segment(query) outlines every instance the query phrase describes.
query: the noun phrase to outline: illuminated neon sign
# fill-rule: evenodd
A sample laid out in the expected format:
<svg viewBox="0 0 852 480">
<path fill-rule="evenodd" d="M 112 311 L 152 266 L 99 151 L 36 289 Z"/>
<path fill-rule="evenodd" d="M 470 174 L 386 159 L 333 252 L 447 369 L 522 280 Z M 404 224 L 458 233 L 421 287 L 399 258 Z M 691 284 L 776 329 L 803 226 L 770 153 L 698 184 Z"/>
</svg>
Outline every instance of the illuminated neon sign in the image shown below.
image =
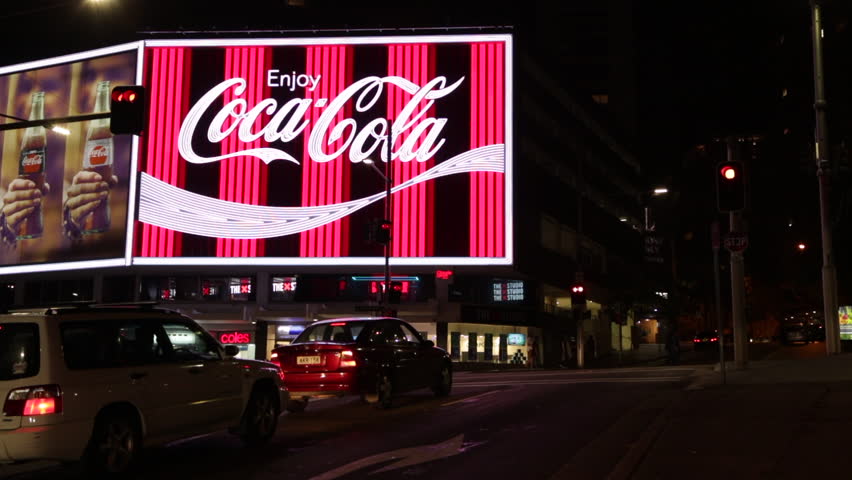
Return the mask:
<svg viewBox="0 0 852 480">
<path fill-rule="evenodd" d="M 385 259 L 359 241 L 360 226 L 353 222 L 380 215 L 385 191 L 364 163 L 365 159 L 392 163 L 392 258 L 395 265 L 507 265 L 512 263 L 512 36 L 503 34 L 394 37 L 363 37 L 296 39 L 145 41 L 144 69 L 151 99 L 148 131 L 141 149 L 137 233 L 132 263 L 182 265 L 381 265 Z M 185 248 L 184 235 L 216 238 L 215 242 Z M 270 246 L 285 236 L 293 239 Z M 465 182 L 444 180 L 464 176 Z M 222 60 L 197 62 L 198 58 Z M 192 88 L 203 81 L 204 89 Z"/>
<path fill-rule="evenodd" d="M 248 344 L 252 343 L 251 337 L 251 333 L 245 332 L 220 332 L 218 335 L 218 339 L 221 344 Z"/>
</svg>

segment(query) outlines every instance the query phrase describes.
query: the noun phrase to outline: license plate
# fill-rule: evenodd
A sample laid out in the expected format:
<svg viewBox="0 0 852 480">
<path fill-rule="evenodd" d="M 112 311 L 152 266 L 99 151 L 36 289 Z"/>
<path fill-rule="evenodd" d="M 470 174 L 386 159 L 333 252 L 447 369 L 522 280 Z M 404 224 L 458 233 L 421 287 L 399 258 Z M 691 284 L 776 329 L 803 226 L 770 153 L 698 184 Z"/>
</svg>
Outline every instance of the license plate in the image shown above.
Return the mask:
<svg viewBox="0 0 852 480">
<path fill-rule="evenodd" d="M 321 356 L 297 356 L 297 365 L 317 365 L 321 363 Z"/>
</svg>

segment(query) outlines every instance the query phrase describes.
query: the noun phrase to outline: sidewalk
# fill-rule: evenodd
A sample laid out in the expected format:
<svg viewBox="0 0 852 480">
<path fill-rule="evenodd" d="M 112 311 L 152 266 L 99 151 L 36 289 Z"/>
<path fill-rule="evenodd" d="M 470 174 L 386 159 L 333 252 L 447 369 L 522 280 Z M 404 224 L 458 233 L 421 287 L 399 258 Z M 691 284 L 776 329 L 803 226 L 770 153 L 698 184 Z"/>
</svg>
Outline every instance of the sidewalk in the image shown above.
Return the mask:
<svg viewBox="0 0 852 480">
<path fill-rule="evenodd" d="M 705 479 L 800 478 L 849 478 L 850 474 L 846 461 L 849 455 L 848 432 L 852 431 L 852 353 L 835 356 L 801 360 L 769 360 L 752 362 L 746 370 L 729 370 L 727 385 L 720 385 L 718 372 L 709 368 L 699 369 L 697 378 L 690 388 L 680 393 L 646 430 L 652 439 L 634 466 L 621 478 L 644 479 L 682 479 L 687 471 L 690 478 Z"/>
</svg>

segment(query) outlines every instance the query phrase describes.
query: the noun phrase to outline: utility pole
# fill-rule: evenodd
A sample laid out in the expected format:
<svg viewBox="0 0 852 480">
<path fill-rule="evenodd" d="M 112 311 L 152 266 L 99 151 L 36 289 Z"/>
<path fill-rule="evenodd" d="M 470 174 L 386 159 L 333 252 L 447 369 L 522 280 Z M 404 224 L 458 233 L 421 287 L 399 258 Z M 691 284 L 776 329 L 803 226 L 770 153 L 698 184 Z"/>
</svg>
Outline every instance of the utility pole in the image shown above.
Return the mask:
<svg viewBox="0 0 852 480">
<path fill-rule="evenodd" d="M 577 225 L 578 229 L 577 240 L 577 265 L 578 269 L 575 275 L 575 281 L 580 282 L 584 282 L 581 250 L 583 230 L 582 206 L 583 200 L 582 189 L 583 185 L 582 168 L 583 160 L 583 155 L 577 155 L 577 172 L 578 172 L 576 185 L 577 195 Z M 572 304 L 576 322 L 577 367 L 579 369 L 584 368 L 584 345 L 585 341 L 583 329 L 585 305 L 579 307 Z"/>
<path fill-rule="evenodd" d="M 840 347 L 836 275 L 833 253 L 830 205 L 830 180 L 829 147 L 827 139 L 826 112 L 827 103 L 825 98 L 822 47 L 823 32 L 820 6 L 818 0 L 811 0 L 814 80 L 816 124 L 815 131 L 815 156 L 819 186 L 820 211 L 823 261 L 822 276 L 824 319 L 826 335 L 826 355 L 833 355 L 840 352 Z"/>
<path fill-rule="evenodd" d="M 734 346 L 734 356 L 736 369 L 745 369 L 748 365 L 748 343 L 745 325 L 744 298 L 744 263 L 742 251 L 730 251 L 732 302 L 732 311 Z M 729 232 L 743 233 L 742 211 L 729 211 Z M 727 160 L 731 162 L 735 161 L 735 138 L 730 135 L 727 139 Z"/>
</svg>

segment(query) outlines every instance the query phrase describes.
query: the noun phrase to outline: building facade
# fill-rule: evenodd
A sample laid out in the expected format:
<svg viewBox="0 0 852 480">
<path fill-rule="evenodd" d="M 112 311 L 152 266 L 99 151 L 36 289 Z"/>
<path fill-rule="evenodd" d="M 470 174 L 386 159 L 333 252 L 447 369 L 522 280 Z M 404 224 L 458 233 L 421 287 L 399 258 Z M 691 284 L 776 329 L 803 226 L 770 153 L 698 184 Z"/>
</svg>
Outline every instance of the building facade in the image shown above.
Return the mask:
<svg viewBox="0 0 852 480">
<path fill-rule="evenodd" d="M 638 159 L 528 56 L 517 52 L 508 33 L 478 35 L 162 41 L 148 41 L 0 69 L 0 90 L 10 111 L 25 118 L 34 93 L 46 92 L 46 119 L 98 112 L 97 85 L 143 84 L 147 89 L 149 105 L 147 130 L 139 137 L 99 135 L 98 120 L 73 123 L 67 139 L 19 128 L 4 132 L 1 182 L 4 195 L 22 188 L 25 152 L 40 158 L 40 187 L 42 233 L 28 237 L 11 196 L 4 196 L 5 229 L 12 233 L 3 247 L 0 275 L 13 306 L 47 305 L 75 301 L 114 302 L 153 301 L 191 316 L 225 344 L 237 344 L 247 358 L 267 358 L 273 347 L 292 341 L 305 326 L 319 319 L 380 313 L 385 280 L 383 247 L 369 240 L 370 227 L 385 213 L 384 175 L 392 173 L 390 277 L 401 285 L 401 298 L 393 313 L 411 322 L 423 336 L 448 350 L 456 361 L 526 364 L 556 364 L 571 356 L 571 342 L 595 340 L 592 355 L 606 355 L 613 343 L 614 305 L 624 289 L 639 281 L 642 179 Z M 591 301 L 583 338 L 576 338 L 568 291 L 581 274 Z M 98 227 L 79 193 L 98 193 L 93 202 L 108 211 Z M 392 128 L 392 172 L 384 171 L 389 124 Z M 42 151 L 28 139 L 43 135 Z M 367 158 L 380 165 L 379 174 L 366 164 Z"/>
</svg>

